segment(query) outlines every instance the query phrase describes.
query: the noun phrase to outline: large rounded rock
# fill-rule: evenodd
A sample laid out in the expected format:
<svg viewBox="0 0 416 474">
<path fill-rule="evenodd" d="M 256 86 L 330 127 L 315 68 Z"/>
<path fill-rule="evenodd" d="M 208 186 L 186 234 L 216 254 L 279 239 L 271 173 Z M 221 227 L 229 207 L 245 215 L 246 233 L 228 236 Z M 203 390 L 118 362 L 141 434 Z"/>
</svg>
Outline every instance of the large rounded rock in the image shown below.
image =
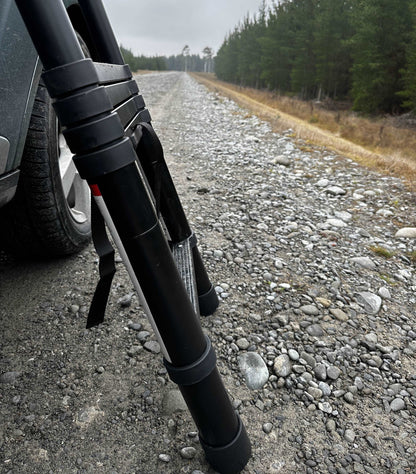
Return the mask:
<svg viewBox="0 0 416 474">
<path fill-rule="evenodd" d="M 266 364 L 260 355 L 254 352 L 250 352 L 240 355 L 238 358 L 239 367 L 245 379 L 247 387 L 253 390 L 260 389 L 263 387 L 268 380 L 269 376 L 269 372 Z"/>
<path fill-rule="evenodd" d="M 416 238 L 416 228 L 410 227 L 405 227 L 398 230 L 395 235 L 396 238 Z"/>
</svg>

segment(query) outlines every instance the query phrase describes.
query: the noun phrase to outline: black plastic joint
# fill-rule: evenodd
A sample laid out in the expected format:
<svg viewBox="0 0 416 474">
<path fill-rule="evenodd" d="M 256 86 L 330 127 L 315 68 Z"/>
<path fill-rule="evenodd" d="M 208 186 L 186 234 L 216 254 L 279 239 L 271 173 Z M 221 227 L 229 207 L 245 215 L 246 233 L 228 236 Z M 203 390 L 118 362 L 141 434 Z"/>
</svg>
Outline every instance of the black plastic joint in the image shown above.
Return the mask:
<svg viewBox="0 0 416 474">
<path fill-rule="evenodd" d="M 110 112 L 113 108 L 112 104 L 106 92 L 105 88 L 101 86 L 98 86 L 91 89 L 78 92 L 62 99 L 58 99 L 53 105 L 61 125 L 66 126 L 97 116 L 106 112 Z"/>
<path fill-rule="evenodd" d="M 98 178 L 118 170 L 136 161 L 136 154 L 129 138 L 125 137 L 123 140 L 105 148 L 91 153 L 78 155 L 74 156 L 73 160 L 81 177 L 89 182 L 95 182 Z"/>
<path fill-rule="evenodd" d="M 54 98 L 68 94 L 76 90 L 99 83 L 98 76 L 93 62 L 91 59 L 87 58 L 78 61 L 60 66 L 49 70 L 43 73 L 42 77 L 48 89 L 50 96 Z"/>
<path fill-rule="evenodd" d="M 216 367 L 216 356 L 210 340 L 206 335 L 206 341 L 207 343 L 205 351 L 199 359 L 193 363 L 187 366 L 177 367 L 174 366 L 165 359 L 164 360 L 164 364 L 172 381 L 178 385 L 184 386 L 193 385 L 205 379 Z"/>
<path fill-rule="evenodd" d="M 123 138 L 124 134 L 124 129 L 121 124 L 118 115 L 114 112 L 110 114 L 77 126 L 69 128 L 63 131 L 67 143 L 73 154 L 79 154 L 91 152 L 91 150 L 96 149 L 110 143 Z"/>
<path fill-rule="evenodd" d="M 226 445 L 222 446 L 210 446 L 200 437 L 201 446 L 203 447 L 205 454 L 207 460 L 215 470 L 222 474 L 236 474 L 241 472 L 247 463 L 251 456 L 251 445 L 245 428 L 238 414 L 236 414 L 239 422 L 239 427 L 236 435 L 232 441 Z"/>
</svg>

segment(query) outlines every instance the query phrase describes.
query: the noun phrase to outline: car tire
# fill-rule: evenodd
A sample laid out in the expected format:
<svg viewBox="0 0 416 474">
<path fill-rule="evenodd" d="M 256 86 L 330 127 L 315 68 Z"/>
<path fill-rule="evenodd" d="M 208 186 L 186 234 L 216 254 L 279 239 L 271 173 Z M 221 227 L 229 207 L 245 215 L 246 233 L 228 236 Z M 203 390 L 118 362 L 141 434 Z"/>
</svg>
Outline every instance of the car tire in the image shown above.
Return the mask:
<svg viewBox="0 0 416 474">
<path fill-rule="evenodd" d="M 81 179 L 72 161 L 72 155 L 64 140 L 48 93 L 42 81 L 38 87 L 26 140 L 21 164 L 19 181 L 15 197 L 8 205 L 1 209 L 0 220 L 0 238 L 5 249 L 18 256 L 63 256 L 78 252 L 87 245 L 91 238 L 90 193 L 87 183 Z"/>
</svg>

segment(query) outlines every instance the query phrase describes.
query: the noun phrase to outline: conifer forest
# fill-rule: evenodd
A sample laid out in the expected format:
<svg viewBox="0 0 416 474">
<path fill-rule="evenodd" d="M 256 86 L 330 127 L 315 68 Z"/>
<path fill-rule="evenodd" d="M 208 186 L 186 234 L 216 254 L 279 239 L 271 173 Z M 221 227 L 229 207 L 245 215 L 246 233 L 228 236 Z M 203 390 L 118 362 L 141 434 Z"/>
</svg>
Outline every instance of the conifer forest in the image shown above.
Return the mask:
<svg viewBox="0 0 416 474">
<path fill-rule="evenodd" d="M 353 103 L 353 109 L 367 114 L 394 113 L 416 109 L 416 0 L 278 0 L 268 9 L 263 1 L 255 18 L 247 17 L 227 35 L 215 58 L 215 71 L 219 79 L 243 86 L 267 89 L 305 99 L 323 99 L 348 100 Z"/>
</svg>

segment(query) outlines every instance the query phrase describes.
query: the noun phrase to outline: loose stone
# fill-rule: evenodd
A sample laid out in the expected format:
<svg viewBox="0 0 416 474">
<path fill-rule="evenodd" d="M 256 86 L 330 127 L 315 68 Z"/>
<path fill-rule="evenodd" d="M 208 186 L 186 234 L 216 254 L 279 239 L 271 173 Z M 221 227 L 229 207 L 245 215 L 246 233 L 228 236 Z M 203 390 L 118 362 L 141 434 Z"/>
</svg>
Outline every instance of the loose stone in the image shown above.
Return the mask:
<svg viewBox="0 0 416 474">
<path fill-rule="evenodd" d="M 351 429 L 346 429 L 344 433 L 344 439 L 349 442 L 352 443 L 355 441 L 355 432 Z"/>
<path fill-rule="evenodd" d="M 346 392 L 344 395 L 344 400 L 348 403 L 353 404 L 354 402 L 354 397 L 352 393 L 350 392 Z"/>
<path fill-rule="evenodd" d="M 289 358 L 293 361 L 298 361 L 300 357 L 298 352 L 294 349 L 289 349 L 288 352 Z"/>
<path fill-rule="evenodd" d="M 330 300 L 326 298 L 318 297 L 316 298 L 316 302 L 321 304 L 326 308 L 328 308 L 331 304 L 331 300 Z"/>
<path fill-rule="evenodd" d="M 335 431 L 336 427 L 336 422 L 332 419 L 331 419 L 327 421 L 326 426 L 327 431 L 331 432 Z"/>
<path fill-rule="evenodd" d="M 331 414 L 333 410 L 331 404 L 328 402 L 319 402 L 318 405 L 318 409 L 323 412 L 329 414 Z"/>
<path fill-rule="evenodd" d="M 330 386 L 326 383 L 322 381 L 318 384 L 320 390 L 321 390 L 324 396 L 330 396 L 332 391 Z"/>
<path fill-rule="evenodd" d="M 346 193 L 346 191 L 342 188 L 338 186 L 330 186 L 324 190 L 331 195 L 336 195 L 334 196 L 341 195 L 345 195 Z"/>
<path fill-rule="evenodd" d="M 339 228 L 346 227 L 347 225 L 343 220 L 334 218 L 329 218 L 331 219 L 327 219 L 326 224 L 330 226 Z"/>
<path fill-rule="evenodd" d="M 405 403 L 403 399 L 399 398 L 395 398 L 391 403 L 390 405 L 391 411 L 395 412 L 398 411 L 403 410 L 405 407 Z"/>
<path fill-rule="evenodd" d="M 314 305 L 303 305 L 305 306 L 301 306 L 300 309 L 304 314 L 311 315 L 318 315 L 319 313 L 319 309 Z"/>
<path fill-rule="evenodd" d="M 323 336 L 324 332 L 322 328 L 319 324 L 312 324 L 306 328 L 306 331 L 310 336 L 319 337 Z"/>
<path fill-rule="evenodd" d="M 238 356 L 238 362 L 240 370 L 244 376 L 247 387 L 252 390 L 256 390 L 260 389 L 265 385 L 268 380 L 269 376 L 269 371 L 266 364 L 262 358 L 258 353 L 254 352 L 249 352 Z"/>
<path fill-rule="evenodd" d="M 245 338 L 241 338 L 236 341 L 237 346 L 241 349 L 243 350 L 247 350 L 250 345 L 250 342 Z"/>
<path fill-rule="evenodd" d="M 310 354 L 304 351 L 302 351 L 300 355 L 300 358 L 304 360 L 311 368 L 314 368 L 316 365 L 316 361 L 314 357 Z"/>
<path fill-rule="evenodd" d="M 334 366 L 329 366 L 327 369 L 327 376 L 332 380 L 337 380 L 339 377 L 341 373 L 341 371 L 338 367 Z"/>
<path fill-rule="evenodd" d="M 321 178 L 316 184 L 317 187 L 327 187 L 329 184 L 329 180 L 325 178 Z"/>
<path fill-rule="evenodd" d="M 398 230 L 395 235 L 396 238 L 416 238 L 416 228 L 412 227 L 406 227 Z"/>
<path fill-rule="evenodd" d="M 128 324 L 128 328 L 135 331 L 140 331 L 142 327 L 142 324 L 135 322 L 137 323 L 132 322 Z"/>
<path fill-rule="evenodd" d="M 262 428 L 265 433 L 268 434 L 272 431 L 273 426 L 272 423 L 267 422 L 269 423 L 264 423 Z"/>
<path fill-rule="evenodd" d="M 366 436 L 366 438 L 365 438 L 368 444 L 371 448 L 375 449 L 377 446 L 376 442 L 374 438 L 370 436 Z"/>
<path fill-rule="evenodd" d="M 285 377 L 289 375 L 291 373 L 292 369 L 290 360 L 288 355 L 287 354 L 283 354 L 279 356 L 274 360 L 274 364 L 273 366 L 275 374 L 280 377 Z"/>
<path fill-rule="evenodd" d="M 278 165 L 288 166 L 291 164 L 291 160 L 288 158 L 284 156 L 279 156 L 277 157 L 276 157 L 272 160 L 274 164 L 280 164 Z"/>
<path fill-rule="evenodd" d="M 389 289 L 385 287 L 381 287 L 378 292 L 378 293 L 381 298 L 390 300 L 391 299 L 391 295 Z"/>
<path fill-rule="evenodd" d="M 158 457 L 162 462 L 169 463 L 171 459 L 171 456 L 167 454 L 162 454 L 164 453 L 160 454 L 159 455 Z"/>
<path fill-rule="evenodd" d="M 349 317 L 348 316 L 345 312 L 338 308 L 333 308 L 328 311 L 336 318 L 336 319 L 342 322 L 344 322 L 348 321 Z"/>
<path fill-rule="evenodd" d="M 185 459 L 189 459 L 189 460 L 194 458 L 196 454 L 196 449 L 193 447 L 185 447 L 181 449 L 180 452 L 181 457 Z"/>
<path fill-rule="evenodd" d="M 134 293 L 130 293 L 118 299 L 117 302 L 121 307 L 129 307 L 131 304 Z"/>
<path fill-rule="evenodd" d="M 323 396 L 322 391 L 318 388 L 313 387 L 309 387 L 307 391 L 315 400 L 319 400 Z"/>
<path fill-rule="evenodd" d="M 377 267 L 376 266 L 374 262 L 368 257 L 355 257 L 351 259 L 351 262 L 357 265 L 366 269 L 373 270 Z"/>
<path fill-rule="evenodd" d="M 369 292 L 360 292 L 357 296 L 357 302 L 363 306 L 365 311 L 369 314 L 374 315 L 379 312 L 381 308 L 382 302 L 381 298 L 373 293 Z"/>
<path fill-rule="evenodd" d="M 144 348 L 150 352 L 157 354 L 159 354 L 161 350 L 160 345 L 157 341 L 148 341 L 144 343 Z"/>
<path fill-rule="evenodd" d="M 314 372 L 317 379 L 321 381 L 325 381 L 327 377 L 327 373 L 326 366 L 323 364 L 317 364 L 314 369 Z"/>
</svg>

